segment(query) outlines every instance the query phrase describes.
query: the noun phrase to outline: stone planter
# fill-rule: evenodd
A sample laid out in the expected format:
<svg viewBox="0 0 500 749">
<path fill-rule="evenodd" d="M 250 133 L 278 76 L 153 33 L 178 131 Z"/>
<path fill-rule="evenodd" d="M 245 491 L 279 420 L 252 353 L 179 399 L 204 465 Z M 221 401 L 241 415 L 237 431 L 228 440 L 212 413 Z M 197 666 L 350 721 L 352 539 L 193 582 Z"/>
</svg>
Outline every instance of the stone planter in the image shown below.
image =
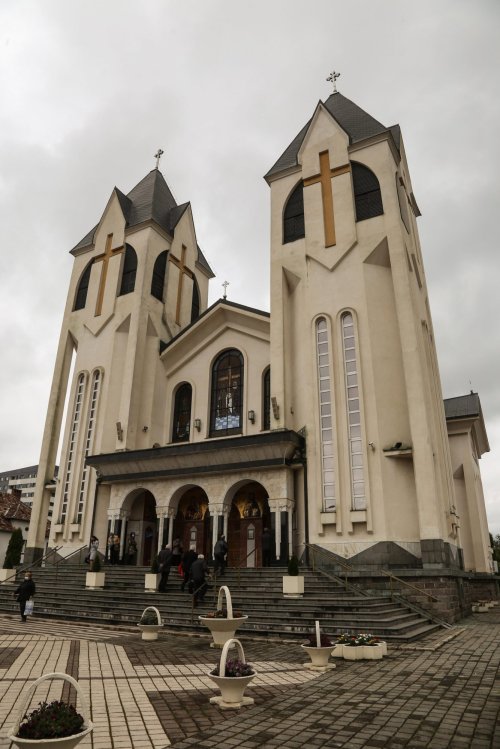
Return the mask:
<svg viewBox="0 0 500 749">
<path fill-rule="evenodd" d="M 14 583 L 16 578 L 16 572 L 17 572 L 16 568 L 0 568 L 0 584 L 7 582 Z"/>
<path fill-rule="evenodd" d="M 304 667 L 320 671 L 326 671 L 335 668 L 335 664 L 329 664 L 329 659 L 332 653 L 332 646 L 322 647 L 311 646 L 302 644 L 301 646 L 307 653 L 311 660 L 311 663 L 306 663 Z"/>
<path fill-rule="evenodd" d="M 369 660 L 378 660 L 387 655 L 387 646 L 386 642 L 382 641 L 373 645 L 367 645 L 351 646 L 339 644 L 336 645 L 332 653 L 333 657 L 341 657 L 347 660 L 360 660 L 364 659 Z"/>
<path fill-rule="evenodd" d="M 159 580 L 161 576 L 160 574 L 152 573 L 145 573 L 145 592 L 157 592 L 158 584 L 159 584 Z"/>
<path fill-rule="evenodd" d="M 31 684 L 20 703 L 16 719 L 8 738 L 17 747 L 21 749 L 72 749 L 78 745 L 80 741 L 90 734 L 93 730 L 94 726 L 90 720 L 86 701 L 80 686 L 72 677 L 64 673 L 49 673 L 41 677 Z M 55 739 L 28 739 L 20 738 L 16 736 L 30 702 L 33 693 L 37 686 L 44 681 L 50 679 L 60 679 L 68 681 L 76 690 L 81 705 L 81 709 L 84 720 L 84 730 L 77 734 L 71 736 Z"/>
<path fill-rule="evenodd" d="M 349 646 L 343 645 L 343 658 L 346 660 L 359 660 L 363 659 L 364 655 L 364 646 Z"/>
<path fill-rule="evenodd" d="M 142 624 L 140 623 L 137 625 L 141 631 L 141 640 L 152 641 L 157 640 L 159 631 L 162 629 L 163 625 L 160 613 L 155 607 L 151 606 L 144 609 L 142 617 L 147 611 L 151 610 L 155 612 L 158 624 Z"/>
<path fill-rule="evenodd" d="M 100 589 L 104 588 L 105 580 L 105 572 L 86 572 L 86 588 L 91 590 Z"/>
<path fill-rule="evenodd" d="M 239 617 L 233 617 L 232 601 L 230 592 L 228 586 L 220 586 L 218 594 L 217 609 L 222 609 L 222 596 L 224 595 L 226 602 L 227 618 L 222 618 L 198 616 L 200 623 L 207 627 L 211 632 L 213 641 L 210 646 L 214 648 L 222 648 L 227 641 L 233 639 L 239 626 L 248 619 L 247 615 Z"/>
<path fill-rule="evenodd" d="M 224 709 L 231 709 L 239 708 L 244 705 L 249 705 L 254 704 L 254 699 L 249 697 L 244 696 L 245 689 L 255 676 L 256 672 L 252 674 L 242 677 L 216 676 L 209 673 L 208 677 L 216 684 L 222 695 L 210 698 L 210 703 L 215 704 Z M 234 638 L 229 640 L 224 644 L 221 655 L 219 667 L 219 673 L 225 673 L 227 656 L 230 647 L 235 645 L 239 652 L 239 657 L 241 661 L 245 662 L 245 658 L 243 648 L 239 640 Z"/>
<path fill-rule="evenodd" d="M 304 593 L 304 577 L 300 575 L 296 576 L 291 576 L 287 575 L 283 577 L 283 597 L 297 598 L 302 597 Z"/>
</svg>

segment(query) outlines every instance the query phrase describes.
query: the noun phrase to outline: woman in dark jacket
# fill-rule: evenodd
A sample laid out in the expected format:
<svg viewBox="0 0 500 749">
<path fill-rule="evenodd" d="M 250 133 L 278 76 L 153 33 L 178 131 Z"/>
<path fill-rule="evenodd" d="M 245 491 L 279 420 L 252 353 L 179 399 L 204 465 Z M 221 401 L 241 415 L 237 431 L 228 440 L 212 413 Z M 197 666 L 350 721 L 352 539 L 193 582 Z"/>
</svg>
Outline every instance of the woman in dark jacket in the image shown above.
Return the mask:
<svg viewBox="0 0 500 749">
<path fill-rule="evenodd" d="M 16 590 L 14 594 L 19 603 L 21 618 L 22 621 L 27 622 L 27 617 L 25 614 L 26 601 L 36 594 L 36 586 L 32 579 L 32 572 L 27 571 L 23 580 Z"/>
</svg>

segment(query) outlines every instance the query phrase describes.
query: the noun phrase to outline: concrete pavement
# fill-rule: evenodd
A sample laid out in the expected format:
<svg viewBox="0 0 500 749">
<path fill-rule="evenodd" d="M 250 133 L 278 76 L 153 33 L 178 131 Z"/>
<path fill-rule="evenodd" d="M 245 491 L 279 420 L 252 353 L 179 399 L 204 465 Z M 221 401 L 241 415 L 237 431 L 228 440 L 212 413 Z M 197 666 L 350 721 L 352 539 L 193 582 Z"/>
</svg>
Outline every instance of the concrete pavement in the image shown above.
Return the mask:
<svg viewBox="0 0 500 749">
<path fill-rule="evenodd" d="M 246 694 L 255 698 L 255 705 L 236 711 L 223 711 L 208 702 L 217 692 L 206 673 L 216 664 L 220 652 L 209 648 L 210 638 L 161 634 L 157 642 L 143 642 L 138 632 L 30 618 L 27 625 L 7 617 L 0 618 L 0 747 L 10 747 L 5 737 L 18 697 L 31 681 L 48 671 L 63 671 L 76 677 L 90 703 L 95 728 L 92 737 L 79 744 L 84 749 L 188 749 L 277 748 L 418 749 L 500 749 L 500 606 L 485 614 L 473 615 L 454 630 L 445 630 L 414 645 L 389 646 L 389 656 L 381 661 L 346 661 L 335 659 L 336 669 L 319 675 L 304 667 L 306 659 L 298 643 L 243 640 L 246 658 L 259 672 Z M 53 682 L 36 695 L 34 702 L 61 697 L 63 682 Z"/>
</svg>

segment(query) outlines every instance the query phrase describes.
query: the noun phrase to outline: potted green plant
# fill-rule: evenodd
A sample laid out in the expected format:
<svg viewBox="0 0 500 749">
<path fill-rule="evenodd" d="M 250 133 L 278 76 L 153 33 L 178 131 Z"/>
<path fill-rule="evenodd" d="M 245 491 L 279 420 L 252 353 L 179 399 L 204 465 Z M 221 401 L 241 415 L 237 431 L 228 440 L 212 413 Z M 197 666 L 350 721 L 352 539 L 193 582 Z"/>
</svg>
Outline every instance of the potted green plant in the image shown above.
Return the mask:
<svg viewBox="0 0 500 749">
<path fill-rule="evenodd" d="M 228 586 L 220 586 L 218 594 L 217 609 L 203 616 L 199 616 L 200 622 L 210 630 L 213 640 L 210 647 L 222 647 L 229 640 L 234 638 L 236 631 L 242 623 L 248 619 L 248 615 L 244 615 L 239 611 L 233 611 L 231 595 Z M 223 606 L 223 596 L 225 597 L 226 607 Z"/>
<path fill-rule="evenodd" d="M 283 597 L 297 598 L 302 597 L 304 593 L 304 577 L 299 574 L 299 562 L 296 556 L 293 554 L 288 563 L 288 575 L 283 576 Z"/>
<path fill-rule="evenodd" d="M 156 556 L 152 562 L 150 572 L 145 574 L 145 592 L 157 592 L 159 581 L 160 576 L 159 571 L 159 567 L 158 562 Z"/>
<path fill-rule="evenodd" d="M 335 665 L 328 662 L 333 650 L 334 644 L 328 636 L 320 632 L 319 621 L 315 621 L 315 634 L 311 634 L 307 642 L 301 645 L 311 659 L 310 663 L 305 664 L 306 668 L 309 668 L 320 671 L 324 671 L 335 668 Z"/>
<path fill-rule="evenodd" d="M 83 738 L 92 732 L 93 724 L 88 717 L 89 713 L 84 695 L 79 684 L 70 675 L 63 673 L 51 673 L 42 676 L 30 685 L 19 706 L 17 717 L 8 737 L 13 744 L 21 749 L 72 749 L 77 746 Z M 36 687 L 43 682 L 50 679 L 60 679 L 68 681 L 76 690 L 83 714 L 78 713 L 74 707 L 62 701 L 44 702 L 27 715 L 26 711 Z"/>
<path fill-rule="evenodd" d="M 101 571 L 101 562 L 100 557 L 98 552 L 92 564 L 92 571 L 88 571 L 86 574 L 86 588 L 93 590 L 103 588 L 105 584 L 105 572 Z"/>
<path fill-rule="evenodd" d="M 144 610 L 139 623 L 138 626 L 141 631 L 141 639 L 150 641 L 158 639 L 158 634 L 163 625 L 160 613 L 157 608 L 150 606 Z"/>
<path fill-rule="evenodd" d="M 23 546 L 24 543 L 21 529 L 17 528 L 12 532 L 7 548 L 3 568 L 0 569 L 0 583 L 3 583 L 7 581 L 14 582 L 16 575 L 16 568 L 20 563 Z"/>
<path fill-rule="evenodd" d="M 254 704 L 254 699 L 243 695 L 245 690 L 257 673 L 250 664 L 246 663 L 242 645 L 238 639 L 232 638 L 224 644 L 218 666 L 207 675 L 216 684 L 222 695 L 210 698 L 210 704 L 216 704 L 222 708 L 238 708 L 244 705 Z M 227 658 L 229 649 L 235 646 L 238 650 L 239 657 L 232 659 Z"/>
</svg>

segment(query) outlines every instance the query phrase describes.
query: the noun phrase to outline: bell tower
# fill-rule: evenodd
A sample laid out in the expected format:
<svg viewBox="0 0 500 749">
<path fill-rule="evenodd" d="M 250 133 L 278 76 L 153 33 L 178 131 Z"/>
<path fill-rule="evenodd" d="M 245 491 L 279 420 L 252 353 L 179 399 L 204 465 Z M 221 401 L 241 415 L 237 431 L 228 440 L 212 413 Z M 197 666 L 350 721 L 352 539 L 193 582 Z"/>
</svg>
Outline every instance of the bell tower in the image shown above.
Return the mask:
<svg viewBox="0 0 500 749">
<path fill-rule="evenodd" d="M 165 375 L 159 357 L 162 346 L 189 324 L 207 308 L 208 282 L 213 274 L 197 243 L 190 203 L 177 204 L 159 168 L 160 149 L 156 155 L 156 167 L 126 195 L 117 188 L 113 190 L 99 223 L 71 250 L 74 260 L 59 343 L 43 439 L 25 560 L 33 561 L 42 555 L 45 542 L 45 531 L 61 429 L 64 430 L 49 543 L 71 550 L 86 544 L 95 524 L 105 526 L 107 509 L 102 502 L 95 506 L 96 474 L 84 461 L 89 454 L 151 448 L 156 443 L 165 443 Z M 66 403 L 66 423 L 62 423 Z"/>
<path fill-rule="evenodd" d="M 451 519 L 454 499 L 449 448 L 428 296 L 416 221 L 420 213 L 414 196 L 399 126 L 386 127 L 336 90 L 337 73 L 330 76 L 336 89 L 325 102 L 320 102 L 312 116 L 265 177 L 271 188 L 271 396 L 275 402 L 274 427 L 306 431 L 308 468 L 307 505 L 299 502 L 299 522 L 307 527 L 310 541 L 341 555 L 375 565 L 384 548 L 384 561 L 424 567 L 459 566 L 460 539 Z"/>
</svg>

